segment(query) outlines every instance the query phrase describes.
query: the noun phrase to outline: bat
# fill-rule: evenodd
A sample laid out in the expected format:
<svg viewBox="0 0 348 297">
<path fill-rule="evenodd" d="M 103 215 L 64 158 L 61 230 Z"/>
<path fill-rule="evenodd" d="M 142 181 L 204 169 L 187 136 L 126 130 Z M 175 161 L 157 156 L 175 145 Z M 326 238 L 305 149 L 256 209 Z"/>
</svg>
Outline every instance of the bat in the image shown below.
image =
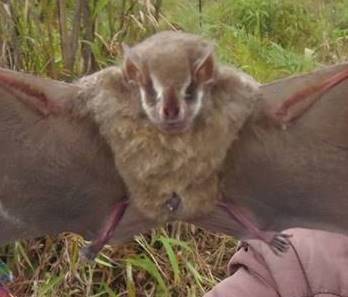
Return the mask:
<svg viewBox="0 0 348 297">
<path fill-rule="evenodd" d="M 91 101 L 99 91 L 92 83 L 102 77 L 103 91 L 108 84 L 115 82 L 132 104 L 138 104 L 139 111 L 136 115 L 144 118 L 153 126 L 150 115 L 146 113 L 143 101 L 147 100 L 140 89 L 137 96 L 133 97 L 134 83 L 141 85 L 148 69 L 139 67 L 138 55 L 130 50 L 131 61 L 126 59 L 122 70 L 111 68 L 73 84 L 68 84 L 4 70 L 0 71 L 1 123 L 0 138 L 5 145 L 0 152 L 1 160 L 4 165 L 0 193 L 2 230 L 0 238 L 2 242 L 45 234 L 54 234 L 64 231 L 71 231 L 96 240 L 87 252 L 88 257 L 92 257 L 111 236 L 119 240 L 126 238 L 160 224 L 164 219 L 156 220 L 134 204 L 139 197 L 129 200 L 129 190 L 123 182 L 125 172 L 114 164 L 115 153 L 98 121 L 98 108 L 103 108 L 103 101 Z M 303 128 L 296 128 L 323 100 L 309 100 L 313 90 L 299 96 L 296 91 L 311 84 L 327 97 L 344 83 L 334 87 L 342 78 L 336 78 L 343 66 L 339 66 L 287 81 L 259 87 L 249 78 L 235 71 L 225 80 L 216 80 L 214 68 L 215 64 L 208 46 L 203 46 L 205 54 L 192 64 L 196 72 L 203 65 L 204 82 L 212 83 L 210 91 L 232 93 L 237 90 L 238 97 L 231 95 L 244 119 L 240 122 L 242 127 L 250 109 L 249 103 L 254 102 L 255 85 L 261 92 L 261 97 L 240 134 L 229 150 L 221 173 L 223 204 L 217 200 L 221 197 L 212 196 L 207 208 L 204 204 L 195 206 L 199 215 L 192 211 L 184 216 L 179 212 L 183 197 L 173 193 L 159 204 L 169 216 L 170 220 L 181 219 L 215 230 L 235 235 L 262 235 L 263 230 L 279 230 L 291 224 L 310 227 L 319 225 L 327 229 L 342 230 L 343 221 L 332 218 L 340 212 L 332 207 L 326 221 L 322 222 L 320 210 L 316 204 L 310 211 L 313 217 L 297 216 L 293 206 L 298 204 L 297 197 L 290 199 L 292 190 L 297 188 L 296 182 L 282 193 L 288 203 L 280 195 L 275 198 L 273 187 L 279 187 L 277 180 L 268 180 L 267 188 L 263 183 L 264 174 L 252 174 L 255 160 L 268 158 L 273 153 L 281 159 L 290 159 L 287 155 L 277 155 L 278 149 L 274 147 L 272 152 L 262 141 L 263 150 L 255 139 L 255 131 L 274 141 L 284 141 L 291 131 Z M 182 102 L 170 95 L 168 100 L 161 100 L 155 114 L 164 117 L 155 131 L 168 128 L 164 124 L 180 114 Z M 186 130 L 187 115 L 175 125 L 174 130 Z M 315 187 L 308 190 L 305 203 L 314 204 L 311 190 L 316 194 Z M 263 173 L 263 168 L 273 168 L 274 163 L 258 165 L 259 172 Z M 275 220 L 288 210 L 283 205 L 292 205 L 282 222 Z M 316 165 L 325 167 L 328 162 L 323 156 Z M 248 174 L 240 168 L 244 163 L 249 169 Z M 339 208 L 344 206 L 345 199 L 338 200 Z M 238 215 L 240 209 L 248 211 L 247 215 Z M 253 218 L 252 222 L 242 219 L 249 216 L 249 212 Z M 176 135 L 179 131 L 164 131 L 170 134 Z M 288 92 L 278 93 L 279 86 Z M 288 130 L 279 129 L 289 123 Z M 297 95 L 290 101 L 286 96 Z M 253 196 L 246 195 L 254 188 Z M 116 76 L 105 76 L 110 71 Z M 278 170 L 280 180 L 283 173 Z M 334 81 L 328 85 L 328 78 Z M 311 135 L 302 136 L 307 140 Z M 243 109 L 243 102 L 248 106 Z M 111 111 L 104 108 L 105 113 Z M 302 97 L 306 100 L 295 99 Z"/>
</svg>

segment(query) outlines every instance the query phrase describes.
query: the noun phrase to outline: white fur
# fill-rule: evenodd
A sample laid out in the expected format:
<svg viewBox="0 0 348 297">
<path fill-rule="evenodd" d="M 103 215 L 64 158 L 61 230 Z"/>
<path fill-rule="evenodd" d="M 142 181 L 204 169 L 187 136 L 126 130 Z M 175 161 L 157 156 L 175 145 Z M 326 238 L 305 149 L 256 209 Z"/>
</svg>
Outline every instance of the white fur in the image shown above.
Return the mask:
<svg viewBox="0 0 348 297">
<path fill-rule="evenodd" d="M 186 89 L 187 89 L 191 82 L 191 77 L 189 76 L 183 85 L 183 86 L 180 91 L 180 94 L 182 98 L 184 97 L 186 93 Z"/>
<path fill-rule="evenodd" d="M 141 103 L 143 108 L 145 112 L 151 120 L 156 121 L 156 119 L 153 119 L 152 114 L 152 107 L 149 106 L 146 102 L 146 94 L 145 90 L 141 87 L 140 86 L 140 91 Z M 156 93 L 156 101 L 159 102 L 163 97 L 163 95 L 164 89 L 155 76 L 151 75 L 151 81 L 152 79 L 154 89 Z"/>
<path fill-rule="evenodd" d="M 146 96 L 145 90 L 144 89 L 140 87 L 141 103 L 143 108 L 146 113 L 146 114 L 150 116 L 151 114 L 151 108 L 147 105 L 145 100 Z"/>
<path fill-rule="evenodd" d="M 153 84 L 154 89 L 157 95 L 156 99 L 159 101 L 160 100 L 163 98 L 164 89 L 160 82 L 159 81 L 155 76 L 151 74 L 150 76 Z"/>
<path fill-rule="evenodd" d="M 196 115 L 200 112 L 202 105 L 202 103 L 204 95 L 204 91 L 201 89 L 199 89 L 197 93 L 196 104 L 195 102 L 193 113 L 194 116 L 198 116 Z"/>
<path fill-rule="evenodd" d="M 196 100 L 194 104 L 193 117 L 197 116 L 201 109 L 203 101 L 204 93 L 203 89 L 200 88 L 197 92 L 197 96 Z M 186 91 L 191 82 L 192 78 L 190 77 L 188 77 L 188 78 L 184 84 L 180 91 L 182 98 L 186 97 L 185 96 Z"/>
</svg>

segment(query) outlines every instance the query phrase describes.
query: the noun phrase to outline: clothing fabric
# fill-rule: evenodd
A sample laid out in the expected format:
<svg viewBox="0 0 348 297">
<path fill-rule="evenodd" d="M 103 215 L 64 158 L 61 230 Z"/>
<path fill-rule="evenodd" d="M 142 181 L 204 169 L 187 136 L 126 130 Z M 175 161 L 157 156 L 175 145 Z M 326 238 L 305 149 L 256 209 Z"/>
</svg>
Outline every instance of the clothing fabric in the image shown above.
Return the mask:
<svg viewBox="0 0 348 297">
<path fill-rule="evenodd" d="M 291 245 L 287 252 L 279 256 L 275 255 L 268 245 L 258 240 L 243 242 L 238 250 L 231 259 L 228 267 L 230 276 L 217 285 L 203 297 L 298 297 L 333 297 L 348 297 L 348 237 L 343 235 L 321 231 L 305 229 L 290 229 L 283 232 L 293 235 L 290 239 Z"/>
</svg>

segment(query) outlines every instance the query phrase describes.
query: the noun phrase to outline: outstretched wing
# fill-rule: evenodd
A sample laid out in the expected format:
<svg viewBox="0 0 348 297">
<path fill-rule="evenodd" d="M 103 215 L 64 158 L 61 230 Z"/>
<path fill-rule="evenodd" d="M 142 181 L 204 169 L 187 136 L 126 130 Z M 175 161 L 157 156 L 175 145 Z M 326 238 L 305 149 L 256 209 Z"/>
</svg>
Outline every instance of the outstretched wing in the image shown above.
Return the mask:
<svg viewBox="0 0 348 297">
<path fill-rule="evenodd" d="M 246 215 L 262 230 L 281 230 L 291 227 L 319 228 L 348 234 L 348 86 L 347 75 L 348 63 L 322 69 L 311 73 L 278 81 L 261 87 L 263 98 L 253 117 L 243 130 L 238 141 L 232 146 L 226 159 L 222 176 L 224 196 L 231 204 L 240 206 Z M 195 223 L 214 230 L 235 235 L 249 235 L 243 228 L 237 229 L 235 221 L 218 206 L 208 217 L 199 219 Z M 303 95 L 310 96 L 304 100 L 293 99 Z M 320 86 L 329 86 L 328 82 L 333 83 L 330 87 L 320 88 Z M 281 129 L 285 123 L 287 129 Z M 290 97 L 291 104 L 286 103 Z M 280 109 L 286 112 L 277 113 Z"/>
<path fill-rule="evenodd" d="M 90 238 L 94 238 L 108 215 L 114 203 L 123 199 L 126 193 L 123 183 L 115 168 L 112 154 L 104 139 L 100 136 L 96 125 L 87 117 L 78 117 L 70 113 L 70 103 L 77 95 L 79 90 L 77 86 L 52 80 L 43 79 L 26 74 L 0 69 L 0 221 L 0 243 L 47 234 L 54 234 L 65 231 L 75 232 Z M 115 233 L 115 240 L 123 240 L 151 227 L 152 223 L 147 221 L 130 206 Z"/>
</svg>

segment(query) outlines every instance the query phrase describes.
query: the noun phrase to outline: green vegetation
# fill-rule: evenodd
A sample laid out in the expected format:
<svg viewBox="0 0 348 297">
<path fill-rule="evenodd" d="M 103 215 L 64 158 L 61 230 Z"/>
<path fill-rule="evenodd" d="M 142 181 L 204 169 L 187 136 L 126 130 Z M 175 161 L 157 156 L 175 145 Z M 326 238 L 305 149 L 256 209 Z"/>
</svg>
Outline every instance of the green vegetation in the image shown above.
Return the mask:
<svg viewBox="0 0 348 297">
<path fill-rule="evenodd" d="M 328 64 L 346 60 L 348 55 L 348 0 L 193 0 L 116 0 L 64 0 L 0 0 L 0 65 L 57 78 L 70 80 L 85 73 L 92 72 L 121 60 L 121 42 L 132 44 L 157 31 L 167 29 L 179 29 L 200 34 L 215 41 L 219 59 L 225 63 L 234 64 L 263 82 L 297 73 L 308 71 L 322 64 Z M 79 263 L 78 251 L 83 242 L 79 237 L 67 234 L 54 238 L 49 237 L 15 243 L 1 248 L 0 255 L 13 271 L 17 281 L 11 285 L 12 292 L 20 296 L 200 296 L 225 276 L 225 267 L 229 258 L 233 253 L 235 242 L 229 237 L 211 234 L 190 225 L 178 223 L 136 238 L 132 243 L 114 248 L 106 247 L 93 265 Z"/>
</svg>

